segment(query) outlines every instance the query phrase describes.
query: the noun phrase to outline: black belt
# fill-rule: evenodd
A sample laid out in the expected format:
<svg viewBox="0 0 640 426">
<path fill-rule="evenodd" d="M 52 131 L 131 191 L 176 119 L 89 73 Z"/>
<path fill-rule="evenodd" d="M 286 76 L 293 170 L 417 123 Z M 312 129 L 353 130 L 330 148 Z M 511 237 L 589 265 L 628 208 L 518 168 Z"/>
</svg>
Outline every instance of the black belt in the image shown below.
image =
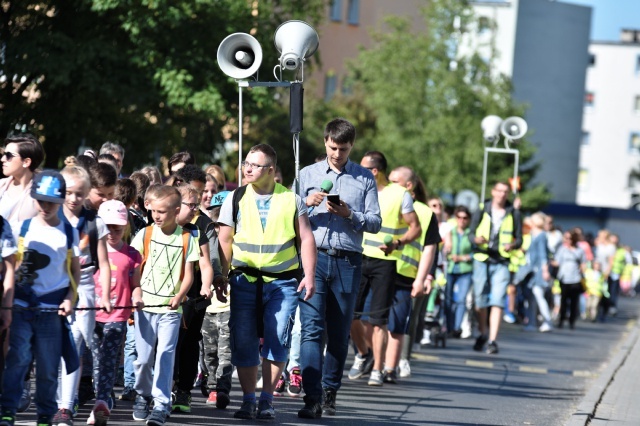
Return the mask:
<svg viewBox="0 0 640 426">
<path fill-rule="evenodd" d="M 331 249 L 322 248 L 318 248 L 317 250 L 326 254 L 329 256 L 334 257 L 344 257 L 356 255 L 360 255 L 361 253 L 353 251 L 342 250 L 336 249 L 331 248 Z"/>
</svg>

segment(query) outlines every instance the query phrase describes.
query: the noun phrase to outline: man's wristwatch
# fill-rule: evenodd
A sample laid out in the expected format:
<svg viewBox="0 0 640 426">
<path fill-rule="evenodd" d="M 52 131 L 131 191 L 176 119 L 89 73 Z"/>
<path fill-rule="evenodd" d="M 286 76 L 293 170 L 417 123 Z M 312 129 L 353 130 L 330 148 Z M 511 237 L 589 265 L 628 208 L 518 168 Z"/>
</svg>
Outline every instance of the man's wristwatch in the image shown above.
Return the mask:
<svg viewBox="0 0 640 426">
<path fill-rule="evenodd" d="M 397 249 L 399 249 L 404 245 L 402 241 L 399 239 L 396 240 L 396 245 Z"/>
</svg>

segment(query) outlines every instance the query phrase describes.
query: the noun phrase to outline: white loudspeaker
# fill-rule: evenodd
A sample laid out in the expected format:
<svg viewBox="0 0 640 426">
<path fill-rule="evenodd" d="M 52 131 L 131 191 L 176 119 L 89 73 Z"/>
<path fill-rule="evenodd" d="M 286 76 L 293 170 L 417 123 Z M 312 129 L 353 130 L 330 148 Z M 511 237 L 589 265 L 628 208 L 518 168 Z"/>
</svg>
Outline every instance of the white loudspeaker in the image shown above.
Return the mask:
<svg viewBox="0 0 640 426">
<path fill-rule="evenodd" d="M 514 116 L 506 118 L 503 122 L 500 129 L 503 136 L 510 140 L 517 140 L 523 137 L 526 133 L 528 128 L 527 124 L 525 120 L 519 117 Z"/>
<path fill-rule="evenodd" d="M 303 60 L 313 55 L 319 46 L 319 38 L 317 33 L 310 25 L 303 21 L 297 20 L 291 20 L 280 25 L 276 30 L 274 37 L 274 44 L 278 51 L 281 55 L 279 59 L 281 67 L 288 70 L 295 70 L 299 68 Z"/>
<path fill-rule="evenodd" d="M 500 117 L 493 115 L 489 115 L 484 118 L 481 123 L 481 127 L 483 131 L 483 136 L 486 141 L 492 143 L 496 142 L 498 140 L 500 132 L 500 128 L 502 121 Z"/>
<path fill-rule="evenodd" d="M 217 57 L 218 65 L 225 74 L 235 79 L 242 79 L 250 77 L 258 71 L 262 61 L 262 49 L 258 41 L 251 35 L 244 33 L 235 33 L 226 37 L 220 44 L 217 53 Z"/>
</svg>

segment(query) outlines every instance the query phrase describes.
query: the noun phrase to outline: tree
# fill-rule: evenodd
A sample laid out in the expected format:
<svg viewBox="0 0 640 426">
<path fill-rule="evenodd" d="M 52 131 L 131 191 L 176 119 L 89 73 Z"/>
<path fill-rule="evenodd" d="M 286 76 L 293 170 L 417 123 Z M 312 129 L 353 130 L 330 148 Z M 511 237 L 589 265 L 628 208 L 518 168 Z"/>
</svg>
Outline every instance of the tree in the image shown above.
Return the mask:
<svg viewBox="0 0 640 426">
<path fill-rule="evenodd" d="M 454 193 L 467 188 L 480 193 L 483 161 L 483 143 L 480 122 L 486 115 L 493 114 L 501 116 L 523 115 L 525 108 L 512 102 L 510 81 L 506 77 L 493 75 L 489 63 L 474 52 L 465 55 L 457 48 L 465 32 L 477 29 L 472 10 L 466 0 L 432 0 L 422 11 L 426 27 L 425 33 L 413 31 L 409 19 L 393 16 L 384 19 L 389 31 L 373 33 L 374 46 L 361 52 L 351 67 L 352 79 L 365 107 L 374 114 L 375 130 L 368 132 L 369 140 L 359 139 L 360 143 L 384 152 L 391 165 L 406 165 L 414 168 L 424 180 L 431 193 Z M 533 147 L 525 139 L 517 144 L 521 160 L 520 177 L 526 188 L 522 195 L 524 207 L 536 208 L 548 201 L 550 195 L 543 186 L 530 184 L 538 166 L 531 163 Z M 506 180 L 513 174 L 513 159 L 503 155 L 490 157 L 488 181 Z"/>
<path fill-rule="evenodd" d="M 263 47 L 272 46 L 272 36 L 276 27 L 285 20 L 304 17 L 313 24 L 318 21 L 324 6 L 324 0 L 264 0 L 258 1 L 218 0 L 148 0 L 134 3 L 123 0 L 2 0 L 0 7 L 0 135 L 6 135 L 16 124 L 25 125 L 40 135 L 47 153 L 46 166 L 57 167 L 65 155 L 73 154 L 81 144 L 98 148 L 106 139 L 121 143 L 128 152 L 124 163 L 130 168 L 146 163 L 156 163 L 159 156 L 186 149 L 205 161 L 212 161 L 212 152 L 225 142 L 224 134 L 233 138 L 237 130 L 237 84 L 221 72 L 216 63 L 216 53 L 219 43 L 230 33 L 252 31 Z M 258 89 L 248 92 L 245 105 L 247 121 L 252 122 L 281 105 L 263 90 Z M 277 62 L 275 49 L 266 49 L 261 72 L 271 76 L 271 67 Z"/>
</svg>

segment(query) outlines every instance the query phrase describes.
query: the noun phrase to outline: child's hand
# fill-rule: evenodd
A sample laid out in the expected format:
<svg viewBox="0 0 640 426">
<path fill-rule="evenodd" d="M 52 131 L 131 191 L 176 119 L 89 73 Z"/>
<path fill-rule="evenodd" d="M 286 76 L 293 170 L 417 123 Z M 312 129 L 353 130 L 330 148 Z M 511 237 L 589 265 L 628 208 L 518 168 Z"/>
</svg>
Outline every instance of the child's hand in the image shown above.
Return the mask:
<svg viewBox="0 0 640 426">
<path fill-rule="evenodd" d="M 112 307 L 111 302 L 108 296 L 106 297 L 103 296 L 101 299 L 101 306 L 104 311 L 108 313 L 109 313 L 112 311 Z"/>
<path fill-rule="evenodd" d="M 212 295 L 211 285 L 207 285 L 203 284 L 200 291 L 200 295 L 204 297 L 206 298 L 204 299 L 209 299 L 213 296 Z"/>
<path fill-rule="evenodd" d="M 73 310 L 72 304 L 70 300 L 69 299 L 65 299 L 59 306 L 58 314 L 62 316 L 68 316 L 72 314 Z"/>
<path fill-rule="evenodd" d="M 169 304 L 167 307 L 168 310 L 176 310 L 180 307 L 181 301 L 181 299 L 177 297 L 179 296 L 175 296 L 170 299 Z"/>
<path fill-rule="evenodd" d="M 134 297 L 132 301 L 134 306 L 135 306 L 137 311 L 140 312 L 144 307 L 144 303 L 142 299 L 140 298 L 136 298 Z"/>
</svg>

